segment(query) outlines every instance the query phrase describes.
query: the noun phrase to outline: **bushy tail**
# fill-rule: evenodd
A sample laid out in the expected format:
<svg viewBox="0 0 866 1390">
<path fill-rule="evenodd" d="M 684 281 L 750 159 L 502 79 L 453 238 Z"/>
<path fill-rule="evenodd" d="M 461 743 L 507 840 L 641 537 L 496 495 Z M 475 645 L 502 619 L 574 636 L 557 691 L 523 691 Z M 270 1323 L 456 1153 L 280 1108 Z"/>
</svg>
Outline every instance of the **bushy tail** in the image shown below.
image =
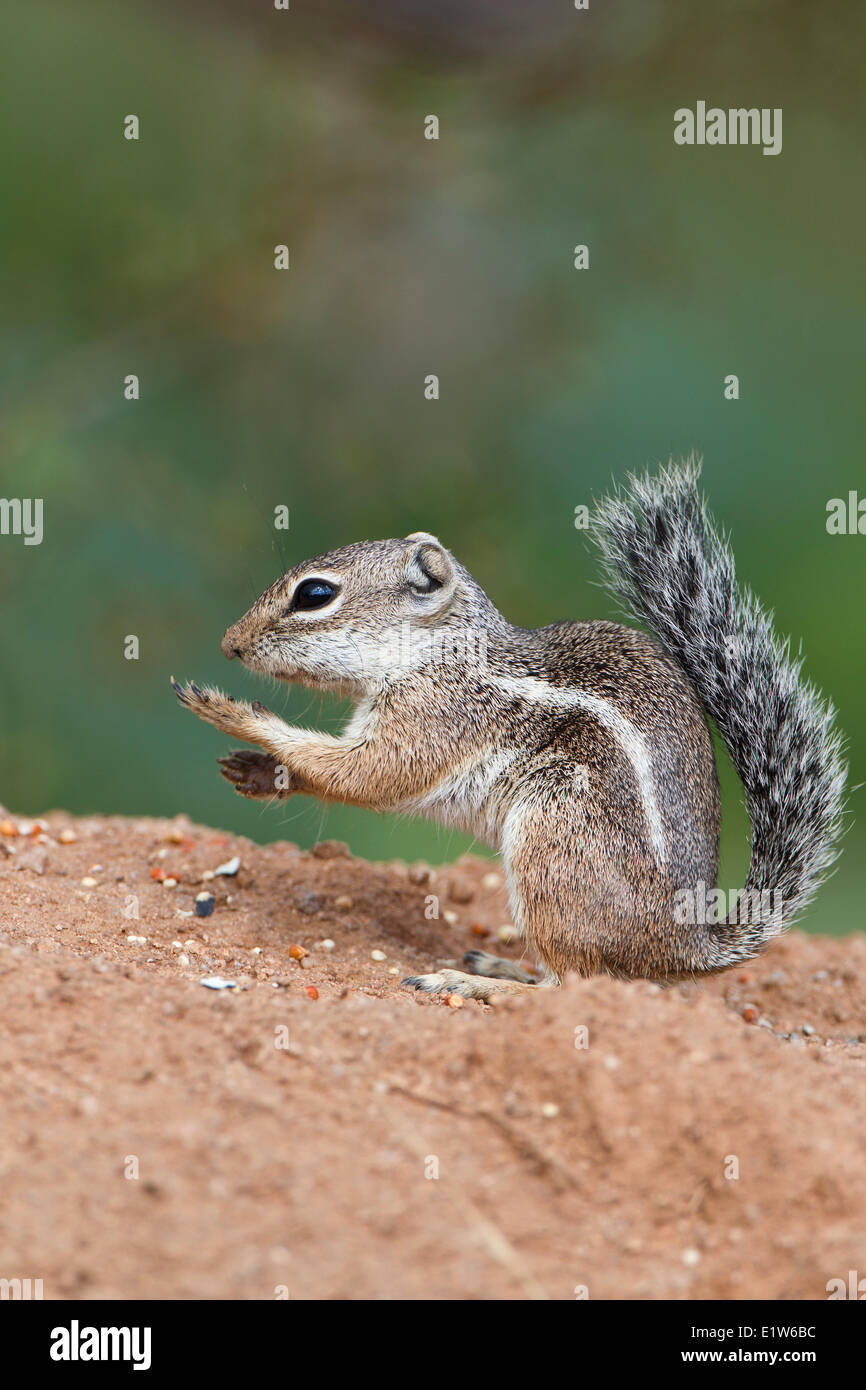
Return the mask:
<svg viewBox="0 0 866 1390">
<path fill-rule="evenodd" d="M 752 832 L 751 861 L 746 885 L 736 909 L 711 930 L 709 970 L 748 959 L 799 916 L 819 887 L 839 852 L 836 846 L 842 827 L 844 790 L 847 771 L 833 707 L 801 674 L 802 658 L 791 658 L 789 646 L 774 633 L 771 618 L 751 591 L 737 585 L 732 550 L 711 519 L 698 486 L 701 462 L 693 457 L 681 464 L 670 463 L 656 475 L 630 479 L 626 490 L 598 505 L 592 532 L 601 552 L 606 585 L 636 618 L 652 630 L 666 650 L 684 669 L 717 727 L 743 783 Z"/>
</svg>

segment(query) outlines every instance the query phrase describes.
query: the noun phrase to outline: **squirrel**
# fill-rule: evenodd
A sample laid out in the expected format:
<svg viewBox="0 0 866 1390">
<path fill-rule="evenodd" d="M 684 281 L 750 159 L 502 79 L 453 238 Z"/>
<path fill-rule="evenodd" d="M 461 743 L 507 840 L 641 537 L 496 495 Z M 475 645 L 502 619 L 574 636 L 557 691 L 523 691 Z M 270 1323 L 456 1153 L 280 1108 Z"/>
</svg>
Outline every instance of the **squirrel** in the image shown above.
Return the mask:
<svg viewBox="0 0 866 1390">
<path fill-rule="evenodd" d="M 473 834 L 500 852 L 505 867 L 513 923 L 544 969 L 542 978 L 479 950 L 466 953 L 462 970 L 445 968 L 402 982 L 421 991 L 482 999 L 559 983 L 568 972 L 671 982 L 715 973 L 752 958 L 801 914 L 837 857 L 847 770 L 833 706 L 806 680 L 756 597 L 737 583 L 731 547 L 712 521 L 699 488 L 701 462 L 693 457 L 629 481 L 595 506 L 590 524 L 607 588 L 650 633 L 608 621 L 558 621 L 534 631 L 512 626 L 455 557 L 430 533 L 349 545 L 295 566 L 275 582 L 223 636 L 222 651 L 259 673 L 352 698 L 355 709 L 340 737 L 290 726 L 260 703 L 235 700 L 216 689 L 171 681 L 183 705 L 225 733 L 265 751 L 238 750 L 219 760 L 223 774 L 243 796 L 269 800 L 299 793 L 383 811 L 420 813 Z M 747 883 L 734 908 L 720 920 L 687 905 L 717 882 L 721 798 L 708 720 L 712 719 L 743 784 L 753 837 Z"/>
</svg>

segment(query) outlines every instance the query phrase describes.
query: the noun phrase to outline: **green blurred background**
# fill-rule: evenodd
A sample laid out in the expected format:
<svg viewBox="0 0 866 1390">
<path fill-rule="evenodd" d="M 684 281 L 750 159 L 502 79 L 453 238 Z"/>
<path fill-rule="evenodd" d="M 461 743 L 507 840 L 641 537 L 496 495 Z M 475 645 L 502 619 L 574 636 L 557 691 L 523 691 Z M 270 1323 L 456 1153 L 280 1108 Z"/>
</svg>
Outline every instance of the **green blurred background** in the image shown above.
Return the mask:
<svg viewBox="0 0 866 1390">
<path fill-rule="evenodd" d="M 7 0 L 2 57 L 2 496 L 45 498 L 43 545 L 0 536 L 2 616 L 0 800 L 23 815 L 50 809 L 190 816 L 262 839 L 342 837 L 366 857 L 454 857 L 469 841 L 431 826 L 298 799 L 271 810 L 237 798 L 216 772 L 227 741 L 177 708 L 168 675 L 226 682 L 235 695 L 258 694 L 293 719 L 336 726 L 343 711 L 302 691 L 273 691 L 220 656 L 221 633 L 287 565 L 344 542 L 430 529 L 458 554 L 513 622 L 614 616 L 572 512 L 629 470 L 698 448 L 715 514 L 732 533 L 740 570 L 807 653 L 807 672 L 833 696 L 850 739 L 854 783 L 864 758 L 864 537 L 826 534 L 826 501 L 866 485 L 864 470 L 863 6 L 769 1 L 641 0 L 602 4 L 395 0 L 372 4 L 141 4 Z M 784 108 L 784 152 L 772 159 L 756 148 L 680 148 L 673 144 L 673 110 L 696 103 Z M 866 834 L 852 819 L 840 868 L 811 911 L 809 926 L 835 932 L 861 925 L 866 875 Z M 736 780 L 723 768 L 726 813 L 721 885 L 739 887 L 747 864 L 747 825 Z M 574 244 L 590 244 L 590 270 L 572 268 Z M 275 244 L 290 246 L 291 270 L 273 269 Z M 724 400 L 723 378 L 738 373 L 742 399 Z M 291 508 L 291 530 L 274 532 L 273 508 Z M 124 400 L 126 374 L 140 376 L 141 400 Z M 440 375 L 441 399 L 424 400 L 426 374 Z M 122 138 L 128 113 L 142 122 L 138 143 Z M 139 635 L 140 660 L 123 659 L 125 635 Z M 439 142 L 422 138 L 428 113 L 440 117 Z"/>
</svg>

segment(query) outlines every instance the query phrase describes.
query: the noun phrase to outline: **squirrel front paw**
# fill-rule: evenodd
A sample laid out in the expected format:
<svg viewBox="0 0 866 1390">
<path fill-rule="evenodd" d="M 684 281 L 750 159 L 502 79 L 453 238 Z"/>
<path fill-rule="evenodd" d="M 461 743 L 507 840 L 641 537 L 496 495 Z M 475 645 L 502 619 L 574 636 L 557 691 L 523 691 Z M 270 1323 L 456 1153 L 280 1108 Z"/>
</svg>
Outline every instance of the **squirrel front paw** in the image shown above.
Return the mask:
<svg viewBox="0 0 866 1390">
<path fill-rule="evenodd" d="M 200 687 L 192 681 L 183 686 L 172 677 L 171 684 L 181 704 L 206 722 L 211 724 L 222 732 L 249 742 L 259 742 L 263 726 L 267 728 L 267 721 L 272 718 L 270 711 L 257 700 L 251 704 L 243 700 L 237 700 L 213 687 Z"/>
<path fill-rule="evenodd" d="M 286 767 L 269 754 L 247 750 L 236 750 L 226 756 L 218 759 L 222 774 L 234 787 L 239 794 L 252 799 L 286 798 L 296 789 Z"/>
</svg>

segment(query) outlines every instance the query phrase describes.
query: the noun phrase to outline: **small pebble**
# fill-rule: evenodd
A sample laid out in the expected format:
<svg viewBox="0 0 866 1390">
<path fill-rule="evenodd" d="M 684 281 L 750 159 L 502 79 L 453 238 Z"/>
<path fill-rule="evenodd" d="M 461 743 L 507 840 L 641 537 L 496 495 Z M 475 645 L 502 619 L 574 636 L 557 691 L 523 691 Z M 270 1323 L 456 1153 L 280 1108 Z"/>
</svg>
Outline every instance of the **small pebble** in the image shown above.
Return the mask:
<svg viewBox="0 0 866 1390">
<path fill-rule="evenodd" d="M 226 979 L 220 976 L 204 977 L 200 982 L 201 985 L 212 990 L 218 990 L 237 989 L 237 982 Z"/>
<path fill-rule="evenodd" d="M 178 880 L 173 877 L 167 877 L 162 880 L 164 888 L 170 889 L 177 886 Z"/>
<path fill-rule="evenodd" d="M 471 926 L 471 931 L 474 936 L 482 938 L 487 937 L 490 933 L 488 928 L 478 923 L 476 923 Z"/>
<path fill-rule="evenodd" d="M 808 1036 L 812 1036 L 815 1032 L 815 1028 L 810 1024 L 804 1024 L 801 1029 L 802 1033 Z"/>
<path fill-rule="evenodd" d="M 213 912 L 215 905 L 215 898 L 213 894 L 204 890 L 196 896 L 194 903 L 194 910 L 196 915 L 201 918 L 209 917 Z"/>
<path fill-rule="evenodd" d="M 482 879 L 482 888 L 486 891 L 493 891 L 497 889 L 501 886 L 502 881 L 499 875 L 493 872 L 484 875 Z"/>
<path fill-rule="evenodd" d="M 329 840 L 316 843 L 312 848 L 312 854 L 316 857 L 322 859 L 347 858 L 351 857 L 351 851 L 346 843 L 334 840 Z"/>
<path fill-rule="evenodd" d="M 77 834 L 70 828 L 63 828 L 58 835 L 58 842 L 64 844 L 69 844 L 77 841 Z"/>
<path fill-rule="evenodd" d="M 693 1248 L 688 1248 L 682 1252 L 681 1257 L 682 1261 L 686 1266 L 693 1267 L 697 1265 L 700 1261 L 700 1252 Z"/>
<path fill-rule="evenodd" d="M 458 994 L 451 994 L 447 996 L 446 1001 L 449 1008 L 456 1009 L 463 1008 L 465 1004 L 464 998 Z"/>
<path fill-rule="evenodd" d="M 214 871 L 209 870 L 205 870 L 201 875 L 201 880 L 207 882 L 212 880 L 215 876 Z"/>
<path fill-rule="evenodd" d="M 473 901 L 475 894 L 474 888 L 464 883 L 459 881 L 451 883 L 449 891 L 449 896 L 451 900 L 459 904 L 467 904 Z"/>
<path fill-rule="evenodd" d="M 235 876 L 238 872 L 241 866 L 241 859 L 236 856 L 217 867 L 213 874 L 220 876 Z"/>
<path fill-rule="evenodd" d="M 742 1016 L 745 1022 L 750 1023 L 757 1023 L 760 1017 L 760 1013 L 756 1006 L 749 1004 L 742 1009 Z"/>
<path fill-rule="evenodd" d="M 99 886 L 97 880 L 89 876 L 85 876 L 81 881 L 81 886 L 87 888 L 93 888 Z"/>
<path fill-rule="evenodd" d="M 17 825 L 10 820 L 3 820 L 0 824 L 0 835 L 8 837 L 14 837 L 18 836 L 19 832 Z"/>
<path fill-rule="evenodd" d="M 510 944 L 519 938 L 519 934 L 514 926 L 510 924 L 503 924 L 496 929 L 496 936 L 504 944 Z"/>
<path fill-rule="evenodd" d="M 318 999 L 319 995 L 318 991 L 315 986 L 309 985 L 304 987 L 306 995 L 311 999 L 314 1000 Z"/>
<path fill-rule="evenodd" d="M 387 957 L 385 952 L 379 949 L 373 949 L 370 954 L 372 959 L 376 961 L 385 961 Z"/>
<path fill-rule="evenodd" d="M 430 870 L 426 865 L 419 864 L 411 866 L 408 873 L 408 877 L 410 882 L 417 886 L 424 886 L 429 882 L 431 877 Z"/>
<path fill-rule="evenodd" d="M 165 870 L 159 866 L 153 866 L 150 871 L 150 876 L 154 881 L 162 882 L 166 877 Z"/>
<path fill-rule="evenodd" d="M 127 934 L 127 942 L 135 944 L 146 944 L 147 938 L 143 936 L 131 934 Z"/>
<path fill-rule="evenodd" d="M 317 947 L 327 952 L 333 951 L 335 948 L 335 943 L 331 938 L 326 938 L 316 943 Z"/>
<path fill-rule="evenodd" d="M 182 952 L 178 956 L 178 963 L 184 967 L 189 966 L 190 962 L 189 956 Z"/>
<path fill-rule="evenodd" d="M 305 915 L 314 915 L 323 909 L 324 901 L 321 895 L 315 892 L 297 890 L 293 896 L 293 903 L 297 911 Z"/>
<path fill-rule="evenodd" d="M 445 920 L 451 925 L 457 924 L 458 919 L 458 913 L 452 910 L 446 909 L 442 914 Z"/>
<path fill-rule="evenodd" d="M 346 895 L 339 895 L 334 902 L 334 907 L 338 910 L 344 911 L 352 909 L 353 904 L 352 898 Z"/>
<path fill-rule="evenodd" d="M 559 1115 L 559 1106 L 551 1101 L 542 1105 L 542 1115 L 546 1118 L 554 1118 Z"/>
</svg>

